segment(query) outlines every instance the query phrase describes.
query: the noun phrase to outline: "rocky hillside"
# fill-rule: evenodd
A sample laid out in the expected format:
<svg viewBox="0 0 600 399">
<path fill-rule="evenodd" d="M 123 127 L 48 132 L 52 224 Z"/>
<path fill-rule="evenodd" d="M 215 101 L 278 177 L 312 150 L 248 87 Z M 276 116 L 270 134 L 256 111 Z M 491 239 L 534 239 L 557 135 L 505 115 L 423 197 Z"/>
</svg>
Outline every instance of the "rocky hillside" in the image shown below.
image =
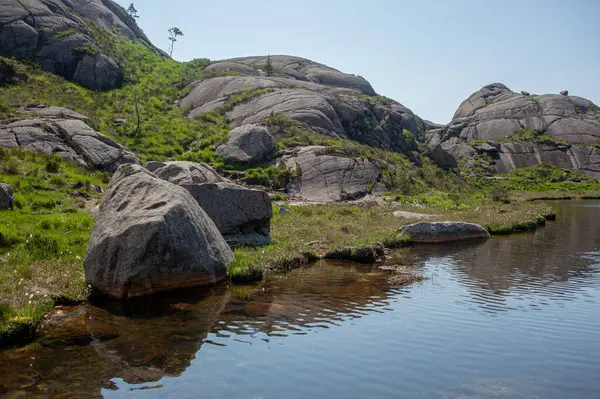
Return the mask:
<svg viewBox="0 0 600 399">
<path fill-rule="evenodd" d="M 432 130 L 427 145 L 431 155 L 439 165 L 447 167 L 461 167 L 468 170 L 477 169 L 486 172 L 507 173 L 517 168 L 533 166 L 544 162 L 558 167 L 577 170 L 595 178 L 600 178 L 600 107 L 581 97 L 569 96 L 568 93 L 536 95 L 525 92 L 515 93 L 502 84 L 496 83 L 484 87 L 473 94 L 461 104 L 450 123 L 442 128 Z"/>
<path fill-rule="evenodd" d="M 106 54 L 105 50 L 97 38 L 97 29 L 102 28 L 116 39 L 122 40 L 126 39 L 158 52 L 134 21 L 120 5 L 110 0 L 0 0 L 0 55 L 37 63 L 45 70 L 95 90 L 107 90 L 120 86 L 124 78 L 124 71 L 112 54 Z"/>
<path fill-rule="evenodd" d="M 426 127 L 424 121 L 398 102 L 377 95 L 368 81 L 361 77 L 344 73 L 327 66 L 302 58 L 282 55 L 266 57 L 246 57 L 216 62 L 207 67 L 206 71 L 234 74 L 191 83 L 189 94 L 181 101 L 181 106 L 189 110 L 187 118 L 201 118 L 203 114 L 222 108 L 232 94 L 247 92 L 251 95 L 247 100 L 230 108 L 227 113 L 232 128 L 242 125 L 264 123 L 272 114 L 280 114 L 302 123 L 309 131 L 331 137 L 354 140 L 371 146 L 403 152 L 411 149 L 403 132 L 407 130 L 418 140 L 423 139 Z M 268 61 L 272 67 L 267 67 Z"/>
<path fill-rule="evenodd" d="M 409 193 L 421 192 L 429 185 L 444 179 L 433 162 L 422 155 L 420 150 L 427 130 L 437 126 L 418 117 L 400 103 L 379 95 L 365 79 L 307 59 L 285 55 L 248 57 L 212 62 L 203 58 L 184 63 L 174 61 L 152 46 L 130 16 L 112 0 L 17 0 L 5 0 L 0 54 L 17 59 L 0 58 L 0 147 L 15 147 L 55 154 L 93 169 L 112 172 L 121 162 L 188 161 L 209 163 L 224 175 L 242 184 L 265 186 L 292 196 L 315 201 L 334 201 L 359 199 L 386 188 Z M 41 69 L 17 60 L 39 62 Z"/>
</svg>

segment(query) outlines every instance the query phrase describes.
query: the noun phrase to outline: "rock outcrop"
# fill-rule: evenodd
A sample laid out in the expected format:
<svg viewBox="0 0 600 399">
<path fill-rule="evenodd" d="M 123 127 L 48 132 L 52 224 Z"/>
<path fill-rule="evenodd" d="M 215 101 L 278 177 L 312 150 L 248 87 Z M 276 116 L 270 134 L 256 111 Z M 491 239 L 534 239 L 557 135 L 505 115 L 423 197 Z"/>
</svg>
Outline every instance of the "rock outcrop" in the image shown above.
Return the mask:
<svg viewBox="0 0 600 399">
<path fill-rule="evenodd" d="M 185 184 L 181 186 L 188 190 L 201 207 L 213 221 L 229 245 L 262 245 L 270 243 L 270 221 L 272 217 L 272 204 L 269 196 L 265 191 L 249 189 L 232 183 L 224 182 L 217 183 L 197 184 Z"/>
<path fill-rule="evenodd" d="M 374 162 L 360 158 L 351 158 L 336 154 L 334 148 L 319 146 L 310 146 L 297 149 L 294 154 L 283 157 L 281 162 L 296 173 L 298 177 L 291 182 L 288 188 L 288 192 L 311 201 L 324 202 L 331 202 L 353 200 L 363 197 L 370 193 L 379 178 L 380 169 Z"/>
<path fill-rule="evenodd" d="M 111 0 L 0 0 L 0 55 L 38 63 L 45 70 L 95 90 L 106 90 L 120 86 L 124 75 L 123 71 L 114 59 L 103 53 L 94 44 L 90 23 L 105 29 L 116 38 L 120 35 L 136 43 L 147 45 L 156 50 L 135 22 L 121 6 Z"/>
<path fill-rule="evenodd" d="M 222 61 L 211 65 L 207 70 L 236 72 L 238 76 L 222 76 L 197 82 L 190 85 L 190 93 L 180 102 L 182 107 L 190 110 L 188 118 L 200 118 L 204 113 L 217 110 L 228 102 L 231 95 L 243 92 L 250 93 L 246 101 L 234 105 L 226 112 L 233 128 L 249 124 L 263 124 L 271 115 L 280 114 L 300 122 L 307 131 L 333 137 L 355 140 L 372 146 L 404 152 L 413 149 L 403 133 L 406 128 L 417 139 L 424 139 L 427 124 L 403 105 L 384 97 L 377 96 L 370 84 L 362 77 L 343 73 L 334 69 L 303 58 L 287 56 L 270 56 L 274 70 L 272 76 L 266 76 L 264 69 L 265 57 L 250 57 Z M 270 132 L 274 135 L 282 132 Z"/>
<path fill-rule="evenodd" d="M 368 95 L 376 95 L 376 93 L 368 81 L 359 76 L 343 73 L 335 69 L 319 63 L 298 57 L 282 55 L 269 56 L 273 69 L 273 75 L 330 86 L 356 90 L 360 91 Z M 267 63 L 267 56 L 254 56 L 252 57 L 244 57 L 227 60 L 213 65 L 213 69 L 228 70 L 232 70 L 239 73 L 244 74 L 243 67 L 249 67 L 256 71 L 256 75 L 266 76 L 265 67 Z"/>
<path fill-rule="evenodd" d="M 67 160 L 91 169 L 114 172 L 120 164 L 138 163 L 138 159 L 134 154 L 111 139 L 95 131 L 85 123 L 87 117 L 65 108 L 39 106 L 23 109 L 35 115 L 28 119 L 19 120 L 5 125 L 0 125 L 0 148 L 15 148 L 19 147 L 27 150 L 57 155 Z"/>
<path fill-rule="evenodd" d="M 269 196 L 265 191 L 251 189 L 235 184 L 219 175 L 213 168 L 206 164 L 180 161 L 166 162 L 148 162 L 145 167 L 158 177 L 171 183 L 179 185 L 188 191 L 215 224 L 229 245 L 261 245 L 270 243 L 270 221 L 272 217 L 272 204 Z"/>
<path fill-rule="evenodd" d="M 349 157 L 336 152 L 336 140 L 329 140 L 329 148 L 303 148 L 298 146 L 327 142 L 320 137 L 355 141 L 374 147 L 403 153 L 416 161 L 419 142 L 425 142 L 426 130 L 438 128 L 436 124 L 421 119 L 400 103 L 378 95 L 368 81 L 359 76 L 348 74 L 307 59 L 283 55 L 270 56 L 271 70 L 266 70 L 267 57 L 247 57 L 219 61 L 206 68 L 207 76 L 213 73 L 214 77 L 190 84 L 188 94 L 179 102 L 189 119 L 200 119 L 208 113 L 217 112 L 227 117 L 233 129 L 227 142 L 217 148 L 216 153 L 224 158 L 228 163 L 258 165 L 286 165 L 294 170 L 299 177 L 287 186 L 287 193 L 310 201 L 329 202 L 359 199 L 369 194 L 374 187 L 382 188 L 376 184 L 380 175 L 378 160 L 369 161 L 358 157 Z M 282 150 L 275 152 L 269 134 Z"/>
<path fill-rule="evenodd" d="M 13 209 L 14 201 L 13 190 L 11 185 L 6 183 L 0 183 L 0 210 L 6 210 Z"/>
<path fill-rule="evenodd" d="M 84 263 L 86 279 L 94 290 L 108 296 L 121 298 L 142 296 L 167 291 L 213 284 L 225 278 L 227 265 L 233 261 L 233 254 L 212 221 L 185 189 L 160 179 L 139 165 L 124 165 L 117 170 L 110 182 L 94 225 Z"/>
<path fill-rule="evenodd" d="M 251 124 L 241 126 L 230 131 L 227 141 L 216 149 L 216 154 L 222 157 L 225 161 L 235 164 L 253 164 L 259 162 L 274 152 L 276 148 L 274 140 L 266 127 Z"/>
<path fill-rule="evenodd" d="M 470 161 L 482 156 L 498 173 L 509 172 L 519 167 L 533 166 L 542 163 L 549 163 L 559 167 L 577 170 L 596 178 L 600 178 L 600 150 L 596 146 L 600 141 L 600 107 L 583 98 L 558 94 L 532 95 L 519 94 L 511 91 L 505 86 L 499 83 L 486 86 L 472 95 L 461 104 L 450 123 L 438 130 L 433 130 L 427 144 L 430 154 L 439 165 L 447 167 L 457 167 L 462 160 L 464 166 L 471 165 Z"/>
<path fill-rule="evenodd" d="M 222 177 L 209 165 L 202 163 L 198 163 L 183 161 L 178 161 L 160 162 L 152 161 L 145 164 L 145 166 L 149 171 L 154 173 L 158 177 L 162 179 L 178 185 L 188 184 L 215 183 L 228 181 Z"/>
<path fill-rule="evenodd" d="M 447 221 L 449 222 L 421 222 L 404 226 L 399 229 L 399 232 L 406 235 L 410 238 L 411 243 L 418 244 L 425 244 L 446 243 L 470 240 L 483 240 L 488 239 L 490 235 L 487 230 L 480 225 L 472 223 L 458 222 Z"/>
</svg>

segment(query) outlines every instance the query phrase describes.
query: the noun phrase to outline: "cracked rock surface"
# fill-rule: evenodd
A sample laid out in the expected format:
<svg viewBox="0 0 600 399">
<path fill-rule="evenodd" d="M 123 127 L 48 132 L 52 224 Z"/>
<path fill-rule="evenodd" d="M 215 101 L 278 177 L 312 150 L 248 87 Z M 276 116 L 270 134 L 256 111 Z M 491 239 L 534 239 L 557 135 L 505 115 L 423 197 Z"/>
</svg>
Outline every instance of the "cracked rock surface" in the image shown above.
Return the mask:
<svg viewBox="0 0 600 399">
<path fill-rule="evenodd" d="M 91 22 L 116 35 L 113 30 L 132 41 L 138 43 L 150 43 L 147 37 L 121 6 L 111 0 L 0 0 L 0 55 L 38 63 L 47 71 L 63 77 L 95 90 L 107 90 L 121 86 L 123 79 L 123 71 L 114 59 L 100 52 L 92 54 L 84 49 L 94 47 L 87 23 Z"/>
<path fill-rule="evenodd" d="M 183 161 L 161 162 L 152 161 L 145 164 L 145 168 L 161 179 L 180 186 L 187 190 L 215 224 L 229 245 L 262 245 L 270 243 L 270 221 L 272 217 L 272 204 L 269 196 L 265 191 L 247 188 L 233 183 L 219 175 L 213 168 L 206 164 Z"/>
<path fill-rule="evenodd" d="M 65 108 L 40 106 L 35 108 L 28 108 L 24 110 L 34 113 L 33 117 L 12 122 L 0 127 L 0 147 L 7 148 L 22 148 L 28 150 L 56 155 L 90 169 L 114 172 L 119 165 L 139 162 L 134 154 L 116 142 L 94 130 L 86 124 L 87 117 Z"/>
<path fill-rule="evenodd" d="M 332 148 L 320 146 L 310 146 L 297 149 L 294 154 L 283 157 L 282 161 L 285 165 L 298 173 L 299 177 L 289 185 L 288 190 L 292 195 L 297 195 L 310 201 L 323 202 L 330 202 L 349 201 L 364 197 L 370 193 L 379 178 L 380 172 L 379 166 L 372 162 L 361 158 L 350 158 L 336 154 Z"/>
<path fill-rule="evenodd" d="M 225 279 L 227 267 L 235 258 L 214 224 L 187 191 L 180 187 L 160 179 L 139 165 L 123 165 L 114 173 L 99 209 L 90 239 L 84 262 L 86 280 L 93 290 L 108 296 L 119 298 L 136 297 L 187 288 L 212 285 Z"/>
<path fill-rule="evenodd" d="M 595 145 L 600 142 L 600 107 L 588 100 L 580 97 L 556 94 L 532 95 L 526 92 L 516 93 L 498 82 L 484 87 L 473 94 L 461 104 L 450 123 L 438 129 L 432 130 L 427 145 L 430 153 L 439 165 L 449 167 L 459 166 L 459 162 L 482 155 L 492 160 L 492 165 L 498 173 L 510 172 L 516 168 L 532 166 L 542 163 L 548 163 L 559 167 L 577 170 L 596 178 L 600 178 L 600 150 Z M 551 137 L 550 141 L 540 142 L 511 142 L 505 139 L 519 131 L 530 131 L 536 134 Z"/>
<path fill-rule="evenodd" d="M 207 67 L 207 71 L 224 72 L 235 72 L 237 76 L 220 76 L 190 84 L 190 93 L 180 102 L 183 108 L 189 109 L 188 118 L 200 118 L 204 113 L 214 111 L 223 106 L 231 95 L 251 90 L 268 90 L 235 106 L 226 113 L 233 128 L 251 124 L 264 124 L 266 119 L 273 114 L 281 114 L 302 123 L 306 130 L 331 137 L 354 140 L 371 146 L 403 152 L 409 149 L 403 133 L 404 129 L 410 130 L 416 139 L 425 139 L 425 130 L 430 124 L 417 116 L 400 103 L 380 97 L 375 97 L 376 93 L 368 81 L 359 76 L 345 73 L 307 59 L 283 55 L 270 56 L 274 74 L 268 77 L 263 70 L 267 57 L 253 57 L 239 58 L 217 62 Z"/>
</svg>

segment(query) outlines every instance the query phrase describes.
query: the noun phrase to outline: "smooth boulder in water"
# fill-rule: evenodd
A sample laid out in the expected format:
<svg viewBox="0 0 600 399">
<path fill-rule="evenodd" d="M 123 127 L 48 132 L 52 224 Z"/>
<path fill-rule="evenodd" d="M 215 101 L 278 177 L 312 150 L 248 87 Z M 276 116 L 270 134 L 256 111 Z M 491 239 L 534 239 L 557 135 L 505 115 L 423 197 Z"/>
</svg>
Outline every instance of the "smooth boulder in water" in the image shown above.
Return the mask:
<svg viewBox="0 0 600 399">
<path fill-rule="evenodd" d="M 472 223 L 449 221 L 444 222 L 421 222 L 403 226 L 398 231 L 410 237 L 412 243 L 419 244 L 444 243 L 471 240 L 484 240 L 489 238 L 490 234 L 485 228 L 480 225 Z"/>
<path fill-rule="evenodd" d="M 121 165 L 109 184 L 94 225 L 84 263 L 86 279 L 94 292 L 117 298 L 136 297 L 180 289 L 211 285 L 225 279 L 227 267 L 234 259 L 232 252 L 213 222 L 184 188 L 160 179 L 139 165 Z"/>
</svg>

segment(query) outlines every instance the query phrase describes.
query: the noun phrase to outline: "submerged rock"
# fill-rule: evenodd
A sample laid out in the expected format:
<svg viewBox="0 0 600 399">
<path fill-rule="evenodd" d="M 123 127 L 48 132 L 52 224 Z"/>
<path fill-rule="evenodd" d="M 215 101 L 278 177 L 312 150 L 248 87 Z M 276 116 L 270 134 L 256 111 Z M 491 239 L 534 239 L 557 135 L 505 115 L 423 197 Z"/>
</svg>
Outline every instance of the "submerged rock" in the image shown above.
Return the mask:
<svg viewBox="0 0 600 399">
<path fill-rule="evenodd" d="M 235 163 L 250 164 L 258 162 L 262 160 L 276 149 L 273 138 L 266 127 L 250 124 L 241 126 L 230 131 L 227 141 L 216 149 L 216 153 L 229 163 Z"/>
<path fill-rule="evenodd" d="M 421 222 L 400 227 L 399 232 L 410 237 L 412 243 L 420 244 L 447 243 L 468 240 L 487 239 L 491 236 L 486 229 L 480 225 L 472 223 L 448 221 L 444 222 Z"/>
<path fill-rule="evenodd" d="M 377 245 L 360 245 L 362 246 L 350 247 L 346 247 L 328 252 L 324 257 L 327 259 L 334 259 L 351 261 L 361 263 L 374 263 L 385 254 L 383 246 Z"/>
<path fill-rule="evenodd" d="M 270 221 L 272 217 L 272 204 L 269 196 L 265 191 L 249 189 L 229 182 L 220 182 L 218 183 L 196 184 L 186 184 L 182 185 L 192 196 L 213 221 L 227 242 L 231 245 L 262 245 L 270 243 Z"/>
<path fill-rule="evenodd" d="M 84 263 L 86 278 L 93 290 L 112 297 L 135 297 L 173 290 L 214 284 L 225 278 L 227 265 L 233 261 L 233 254 L 212 221 L 185 189 L 160 179 L 139 165 L 122 165 L 115 173 L 106 192 L 94 225 Z"/>
<path fill-rule="evenodd" d="M 14 201 L 12 185 L 5 183 L 0 183 L 0 210 L 4 210 L 13 209 Z"/>
</svg>

